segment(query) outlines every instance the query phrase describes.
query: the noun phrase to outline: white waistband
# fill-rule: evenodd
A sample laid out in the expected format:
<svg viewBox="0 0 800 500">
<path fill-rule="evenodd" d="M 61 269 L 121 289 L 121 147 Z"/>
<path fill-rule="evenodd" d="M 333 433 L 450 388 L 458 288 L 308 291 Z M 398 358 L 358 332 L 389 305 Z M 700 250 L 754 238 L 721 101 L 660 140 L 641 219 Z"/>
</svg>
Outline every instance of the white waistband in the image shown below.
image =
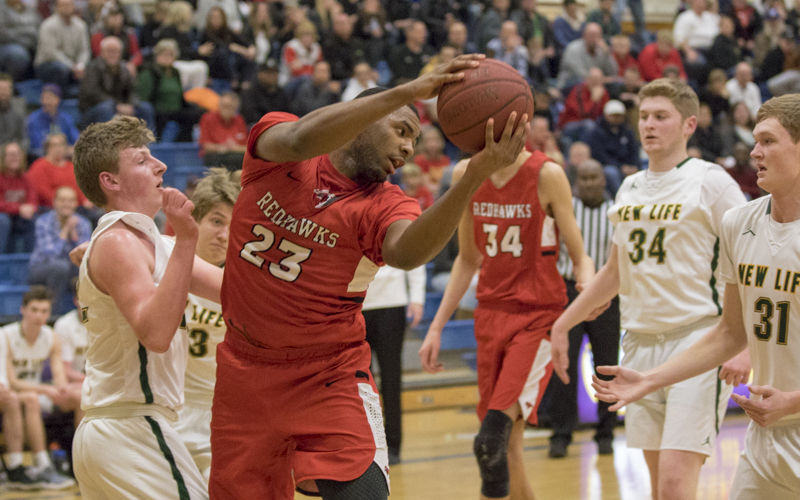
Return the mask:
<svg viewBox="0 0 800 500">
<path fill-rule="evenodd" d="M 161 416 L 172 422 L 178 421 L 178 415 L 175 411 L 162 406 L 153 404 L 131 403 L 123 403 L 111 406 L 90 408 L 86 410 L 84 420 L 103 419 L 107 418 L 112 419 L 117 419 L 138 417 L 145 416 L 157 417 Z"/>
</svg>

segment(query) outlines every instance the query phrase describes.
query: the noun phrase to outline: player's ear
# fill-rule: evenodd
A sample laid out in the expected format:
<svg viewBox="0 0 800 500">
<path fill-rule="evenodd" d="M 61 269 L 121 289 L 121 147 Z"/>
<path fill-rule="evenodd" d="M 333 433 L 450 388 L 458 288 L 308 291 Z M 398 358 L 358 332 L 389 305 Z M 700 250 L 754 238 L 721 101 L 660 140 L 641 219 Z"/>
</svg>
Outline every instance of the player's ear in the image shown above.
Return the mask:
<svg viewBox="0 0 800 500">
<path fill-rule="evenodd" d="M 695 131 L 697 126 L 697 120 L 696 116 L 692 115 L 685 120 L 683 125 L 685 134 L 690 137 Z"/>
<path fill-rule="evenodd" d="M 119 191 L 120 187 L 118 179 L 116 175 L 110 172 L 105 171 L 100 173 L 98 178 L 100 186 L 103 189 L 111 191 Z"/>
</svg>

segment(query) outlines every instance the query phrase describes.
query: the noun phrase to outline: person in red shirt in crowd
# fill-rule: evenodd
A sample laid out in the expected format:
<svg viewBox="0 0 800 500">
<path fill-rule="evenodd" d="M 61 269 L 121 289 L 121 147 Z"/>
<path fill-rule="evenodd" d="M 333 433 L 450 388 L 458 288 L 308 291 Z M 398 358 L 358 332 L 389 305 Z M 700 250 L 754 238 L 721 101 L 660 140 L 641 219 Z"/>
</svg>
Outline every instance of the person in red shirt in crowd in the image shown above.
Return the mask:
<svg viewBox="0 0 800 500">
<path fill-rule="evenodd" d="M 412 102 L 435 97 L 443 84 L 463 78 L 463 70 L 476 67 L 484 55 L 464 55 L 416 79 L 390 89 L 370 88 L 353 100 L 320 108 L 301 118 L 285 113 L 268 113 L 251 129 L 242 174 L 242 190 L 234 207 L 221 298 L 228 333 L 217 349 L 217 374 L 211 424 L 212 462 L 209 493 L 214 500 L 254 499 L 292 500 L 295 492 L 319 492 L 323 499 L 388 499 L 388 453 L 379 398 L 370 369 L 371 357 L 361 307 L 369 284 L 382 264 L 409 271 L 432 259 L 449 242 L 472 195 L 490 175 L 513 162 L 525 144 L 529 118 L 512 113 L 506 124 L 487 122 L 487 146 L 470 160 L 463 177 L 421 216 L 419 203 L 385 180 L 410 157 L 421 127 Z M 499 143 L 494 141 L 494 127 L 504 127 Z"/>
<path fill-rule="evenodd" d="M 11 142 L 0 146 L 0 253 L 14 253 L 18 251 L 28 253 L 33 251 L 35 236 L 34 216 L 37 211 L 37 195 L 30 183 L 26 172 L 25 155 L 20 145 L 15 142 Z M 18 247 L 17 241 L 21 241 L 21 248 Z"/>
<path fill-rule="evenodd" d="M 649 44 L 643 48 L 639 55 L 638 60 L 642 79 L 647 82 L 662 78 L 665 67 L 669 65 L 674 65 L 679 69 L 682 81 L 686 81 L 687 77 L 681 58 L 680 52 L 674 47 L 674 43 L 672 31 L 668 30 L 661 30 L 657 32 L 656 42 Z"/>
<path fill-rule="evenodd" d="M 125 22 L 124 13 L 119 5 L 112 1 L 106 3 L 101 12 L 102 22 L 102 27 L 92 35 L 90 40 L 93 57 L 99 57 L 101 49 L 100 44 L 105 37 L 112 36 L 119 38 L 123 47 L 122 60 L 126 62 L 127 69 L 134 77 L 137 73 L 137 68 L 143 63 L 143 56 L 140 50 L 138 40 L 135 31 L 125 26 Z"/>
<path fill-rule="evenodd" d="M 28 178 L 37 195 L 37 204 L 41 207 L 52 208 L 52 202 L 59 187 L 66 186 L 70 187 L 77 193 L 79 205 L 88 208 L 93 208 L 92 204 L 87 200 L 78 187 L 74 172 L 73 163 L 67 159 L 67 139 L 63 133 L 50 134 L 45 138 L 44 147 L 45 156 L 40 158 L 33 162 L 28 173 Z"/>
<path fill-rule="evenodd" d="M 425 185 L 425 179 L 419 166 L 409 163 L 404 166 L 401 175 L 401 186 L 403 191 L 406 196 L 416 199 L 419 203 L 422 210 L 426 210 L 435 202 L 433 194 Z"/>
<path fill-rule="evenodd" d="M 563 149 L 568 150 L 572 143 L 582 136 L 587 131 L 596 125 L 596 120 L 602 115 L 605 104 L 611 99 L 604 85 L 604 76 L 600 68 L 591 68 L 587 77 L 583 82 L 573 87 L 566 99 L 564 108 L 559 119 L 559 127 L 562 131 L 561 137 Z"/>
<path fill-rule="evenodd" d="M 199 142 L 205 165 L 209 167 L 224 166 L 232 171 L 241 168 L 246 148 L 248 130 L 244 119 L 239 113 L 240 100 L 238 95 L 232 92 L 228 92 L 219 97 L 218 111 L 207 111 L 200 120 L 200 133 Z"/>
<path fill-rule="evenodd" d="M 295 37 L 284 45 L 281 59 L 280 84 L 285 85 L 291 80 L 295 80 L 300 77 L 309 76 L 313 74 L 315 64 L 323 59 L 323 54 L 319 43 L 317 29 L 311 21 L 304 20 L 294 30 Z"/>
<path fill-rule="evenodd" d="M 421 170 L 425 177 L 429 187 L 434 191 L 438 192 L 438 188 L 445 170 L 450 166 L 450 158 L 444 154 L 445 143 L 441 133 L 435 126 L 426 126 L 421 133 L 421 153 L 415 156 L 414 162 Z"/>
<path fill-rule="evenodd" d="M 618 65 L 618 71 L 619 81 L 621 81 L 624 76 L 627 69 L 632 67 L 639 70 L 639 62 L 631 53 L 631 43 L 629 37 L 623 34 L 612 36 L 611 41 L 612 54 Z"/>
</svg>

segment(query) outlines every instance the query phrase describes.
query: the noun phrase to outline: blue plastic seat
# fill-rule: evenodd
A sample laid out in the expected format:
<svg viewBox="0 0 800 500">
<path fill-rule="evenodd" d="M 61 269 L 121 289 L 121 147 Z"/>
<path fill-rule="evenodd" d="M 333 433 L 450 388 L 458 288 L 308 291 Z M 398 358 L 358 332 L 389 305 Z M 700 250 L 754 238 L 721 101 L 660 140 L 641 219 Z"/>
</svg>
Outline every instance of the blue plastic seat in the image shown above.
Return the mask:
<svg viewBox="0 0 800 500">
<path fill-rule="evenodd" d="M 165 185 L 178 189 L 185 192 L 190 178 L 192 177 L 201 178 L 207 174 L 208 170 L 205 166 L 183 166 L 179 167 L 169 167 L 163 176 Z"/>
<path fill-rule="evenodd" d="M 9 285 L 26 285 L 28 281 L 28 265 L 30 258 L 30 253 L 15 253 L 13 254 L 0 254 L 0 284 Z"/>
<path fill-rule="evenodd" d="M 26 99 L 26 103 L 30 106 L 39 106 L 40 102 L 40 96 L 43 84 L 39 79 L 31 79 L 15 83 L 15 87 L 18 93 Z"/>
<path fill-rule="evenodd" d="M 22 297 L 30 288 L 26 285 L 0 285 L 0 317 L 17 316 L 20 314 L 20 309 L 22 305 Z"/>
<path fill-rule="evenodd" d="M 470 319 L 468 320 L 453 320 L 449 321 L 442 330 L 440 351 L 462 349 L 476 349 L 477 345 L 474 333 L 474 320 Z"/>
<path fill-rule="evenodd" d="M 185 166 L 202 166 L 202 161 L 199 155 L 199 145 L 192 143 L 155 143 L 150 145 L 150 149 L 153 156 L 165 163 L 168 167 Z"/>
</svg>

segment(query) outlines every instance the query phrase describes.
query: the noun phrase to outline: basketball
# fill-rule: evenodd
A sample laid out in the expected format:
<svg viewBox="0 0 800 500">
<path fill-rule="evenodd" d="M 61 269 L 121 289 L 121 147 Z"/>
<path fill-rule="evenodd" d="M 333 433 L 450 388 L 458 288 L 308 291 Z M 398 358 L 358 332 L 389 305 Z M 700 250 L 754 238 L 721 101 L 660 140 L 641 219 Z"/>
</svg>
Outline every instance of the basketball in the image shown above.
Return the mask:
<svg viewBox="0 0 800 500">
<path fill-rule="evenodd" d="M 511 113 L 517 111 L 517 124 L 525 112 L 530 120 L 533 115 L 534 107 L 532 94 L 528 83 L 512 66 L 494 59 L 481 60 L 479 67 L 465 70 L 463 80 L 444 84 L 439 94 L 437 108 L 440 126 L 449 140 L 463 151 L 477 153 L 484 147 L 486 123 L 489 118 L 494 118 L 494 135 L 495 141 L 499 140 Z"/>
</svg>

